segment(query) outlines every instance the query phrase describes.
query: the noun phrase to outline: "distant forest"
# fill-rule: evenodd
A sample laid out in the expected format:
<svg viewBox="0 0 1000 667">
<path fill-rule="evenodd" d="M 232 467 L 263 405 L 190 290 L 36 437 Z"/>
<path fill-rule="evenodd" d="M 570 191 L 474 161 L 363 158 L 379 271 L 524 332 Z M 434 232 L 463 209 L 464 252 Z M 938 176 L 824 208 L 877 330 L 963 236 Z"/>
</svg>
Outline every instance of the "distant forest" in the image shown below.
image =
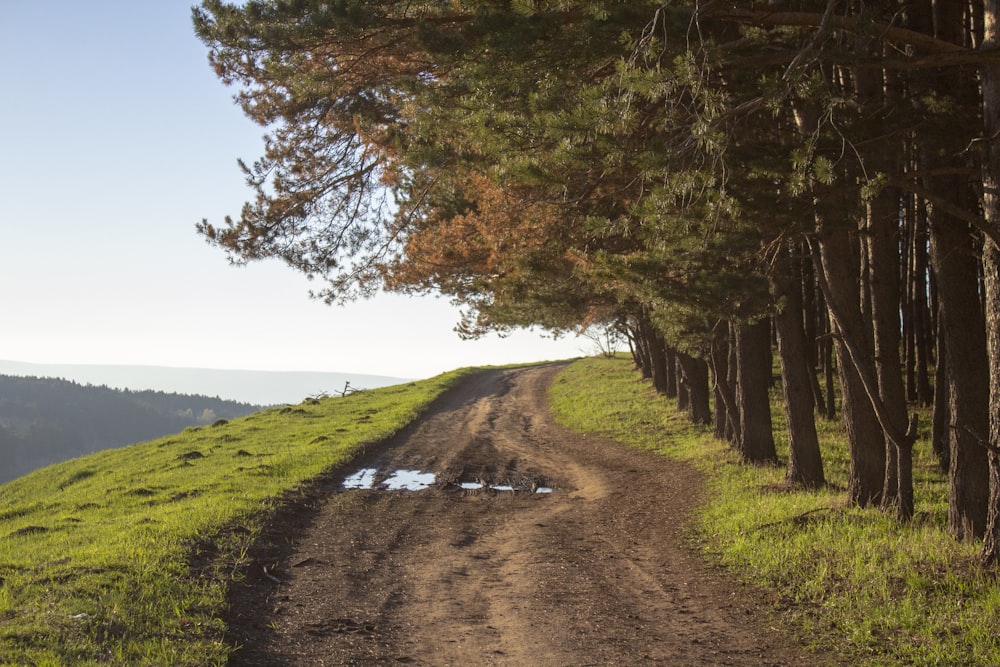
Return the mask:
<svg viewBox="0 0 1000 667">
<path fill-rule="evenodd" d="M 103 386 L 84 385 L 60 379 L 0 375 L 0 484 L 47 465 L 103 449 L 114 448 L 178 432 L 189 426 L 210 423 L 220 419 L 231 419 L 260 410 L 260 406 L 203 396 L 147 391 L 118 390 Z"/>
</svg>

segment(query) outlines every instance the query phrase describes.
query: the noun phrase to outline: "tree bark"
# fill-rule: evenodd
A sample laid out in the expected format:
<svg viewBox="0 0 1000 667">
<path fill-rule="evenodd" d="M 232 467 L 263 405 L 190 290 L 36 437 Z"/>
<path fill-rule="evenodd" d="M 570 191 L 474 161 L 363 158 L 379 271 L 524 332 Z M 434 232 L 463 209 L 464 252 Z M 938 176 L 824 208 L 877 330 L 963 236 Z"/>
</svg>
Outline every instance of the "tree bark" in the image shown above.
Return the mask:
<svg viewBox="0 0 1000 667">
<path fill-rule="evenodd" d="M 645 332 L 641 324 L 641 320 L 636 319 L 633 328 L 633 337 L 635 348 L 634 359 L 637 367 L 640 371 L 643 378 L 652 380 L 652 363 L 648 348 L 648 340 L 645 335 Z"/>
<path fill-rule="evenodd" d="M 710 394 L 708 378 L 708 365 L 704 360 L 692 357 L 677 351 L 676 355 L 683 374 L 683 383 L 687 390 L 688 396 L 687 414 L 693 423 L 707 425 L 711 424 Z"/>
<path fill-rule="evenodd" d="M 731 422 L 735 419 L 737 413 L 733 391 L 728 382 L 729 378 L 729 330 L 728 323 L 723 322 L 713 338 L 711 351 L 710 364 L 713 381 L 714 409 L 713 429 L 715 438 L 722 440 L 727 440 L 730 433 L 734 432 Z"/>
<path fill-rule="evenodd" d="M 848 438 L 850 461 L 848 490 L 850 501 L 862 507 L 882 501 L 886 457 L 886 443 L 883 429 L 875 413 L 876 374 L 873 366 L 874 346 L 869 328 L 864 324 L 861 313 L 858 256 L 848 227 L 843 223 L 829 225 L 821 222 L 817 235 L 814 253 L 814 262 L 830 315 L 841 385 L 843 418 Z"/>
<path fill-rule="evenodd" d="M 989 364 L 988 447 L 988 481 L 987 518 L 982 555 L 983 562 L 992 566 L 1000 563 L 1000 248 L 992 239 L 987 238 L 982 256 L 986 317 L 988 325 L 987 347 Z M 1000 65 L 990 64 L 981 69 L 981 78 L 986 156 L 983 167 L 983 208 L 987 224 L 1000 231 L 1000 146 L 995 138 L 1000 134 Z M 1000 0 L 985 0 L 983 6 L 985 18 L 984 48 L 1000 47 Z"/>
<path fill-rule="evenodd" d="M 677 409 L 681 412 L 689 413 L 691 406 L 691 394 L 689 385 L 683 373 L 683 369 L 684 365 L 683 361 L 684 353 L 675 352 L 675 372 L 677 391 Z"/>
<path fill-rule="evenodd" d="M 834 345 L 829 320 L 829 316 L 824 305 L 824 310 L 821 316 L 824 326 L 824 335 L 819 344 L 819 351 L 821 355 L 822 369 L 824 380 L 824 388 L 825 403 L 821 404 L 822 408 L 821 413 L 826 419 L 831 420 L 836 419 L 836 404 L 834 358 Z"/>
<path fill-rule="evenodd" d="M 678 390 L 677 375 L 676 351 L 671 346 L 666 345 L 664 350 L 666 369 L 666 384 L 664 396 L 669 399 L 673 399 L 677 397 Z"/>
<path fill-rule="evenodd" d="M 655 331 L 654 326 L 645 314 L 640 320 L 640 325 L 643 337 L 645 341 L 651 369 L 651 375 L 654 388 L 658 393 L 665 394 L 667 381 L 666 376 L 667 371 L 662 341 Z"/>
<path fill-rule="evenodd" d="M 928 203 L 930 254 L 935 273 L 947 364 L 949 407 L 949 531 L 960 539 L 981 536 L 985 530 L 988 489 L 987 456 L 981 445 L 987 435 L 989 388 L 985 326 L 979 294 L 981 252 L 973 227 L 986 232 L 989 225 L 976 214 L 968 193 L 968 178 L 954 174 L 954 170 L 967 165 L 956 161 L 956 151 L 950 137 L 956 130 L 952 121 L 942 122 L 934 113 L 928 112 L 919 144 L 923 192 L 935 194 L 923 197 Z M 908 25 L 939 40 L 964 48 L 968 37 L 964 15 L 968 4 L 960 2 L 931 2 L 923 0 L 904 16 Z M 974 95 L 976 83 L 968 68 L 910 73 L 913 88 L 943 92 L 956 101 L 964 93 Z M 920 111 L 927 105 L 918 98 L 912 101 Z"/>
<path fill-rule="evenodd" d="M 948 426 L 951 422 L 949 414 L 950 399 L 948 391 L 949 385 L 947 374 L 947 355 L 945 347 L 944 334 L 940 332 L 937 337 L 937 360 L 935 374 L 932 420 L 932 448 L 942 471 L 947 472 L 950 466 L 950 435 Z M 943 327 L 943 318 L 939 315 L 937 319 L 939 326 Z"/>
<path fill-rule="evenodd" d="M 819 487 L 825 483 L 822 460 L 815 423 L 815 404 L 810 376 L 815 380 L 814 368 L 810 364 L 807 350 L 810 346 L 805 333 L 800 287 L 794 276 L 802 274 L 795 265 L 799 258 L 789 260 L 786 250 L 781 250 L 772 267 L 772 284 L 776 297 L 784 302 L 784 306 L 774 319 L 778 335 L 778 345 L 784 403 L 789 441 L 789 455 L 786 479 L 789 483 L 812 488 Z"/>
<path fill-rule="evenodd" d="M 933 399 L 933 390 L 930 383 L 929 374 L 931 341 L 929 319 L 927 274 L 928 266 L 926 217 L 922 213 L 914 223 L 914 241 L 912 251 L 913 276 L 911 309 L 914 338 L 914 347 L 916 382 L 916 400 L 923 406 L 931 406 Z"/>
<path fill-rule="evenodd" d="M 772 376 L 770 338 L 770 321 L 766 319 L 754 324 L 740 324 L 736 326 L 737 385 L 736 396 L 739 413 L 739 434 L 737 450 L 745 461 L 756 463 L 772 463 L 777 462 L 768 394 Z"/>
<path fill-rule="evenodd" d="M 801 298 L 805 340 L 806 347 L 805 352 L 809 369 L 809 379 L 814 398 L 814 406 L 819 406 L 821 411 L 825 413 L 826 400 L 817 375 L 820 366 L 819 353 L 820 346 L 817 342 L 819 310 L 817 306 L 818 296 L 811 259 L 802 244 L 798 244 L 801 287 Z"/>
<path fill-rule="evenodd" d="M 727 439 L 734 449 L 738 446 L 740 435 L 740 427 L 739 406 L 737 402 L 736 393 L 738 382 L 738 373 L 736 339 L 736 323 L 729 321 L 728 371 L 727 384 L 731 391 L 733 402 L 727 435 Z"/>
<path fill-rule="evenodd" d="M 987 458 L 988 462 L 988 493 L 986 503 L 986 524 L 983 535 L 984 543 L 981 558 L 984 563 L 993 566 L 1000 564 L 1000 247 L 988 238 L 983 253 L 984 282 L 986 301 L 986 313 L 990 326 L 988 332 L 988 345 L 990 370 L 989 427 Z M 997 207 L 996 189 L 1000 184 L 1000 156 L 996 155 L 997 149 L 991 147 L 988 167 L 992 172 L 989 180 L 983 180 L 992 194 L 983 197 L 991 206 Z M 997 104 L 993 113 L 1000 113 L 1000 72 L 994 72 L 988 80 L 994 100 Z M 1000 226 L 1000 210 L 995 209 L 987 216 L 991 223 Z M 992 14 L 994 20 L 1000 20 L 1000 1 Z M 1000 130 L 1000 118 L 993 117 L 993 130 Z M 984 75 L 984 90 L 988 78 Z"/>
<path fill-rule="evenodd" d="M 899 352 L 901 342 L 900 327 L 900 258 L 897 214 L 898 193 L 889 188 L 880 197 L 869 203 L 867 244 L 870 269 L 870 285 L 874 330 L 875 363 L 880 398 L 885 405 L 888 419 L 893 420 L 892 428 L 901 434 L 908 431 L 909 418 Z M 912 470 L 904 470 L 904 466 L 911 465 L 912 453 L 902 451 L 912 449 L 913 442 L 908 440 L 903 442 L 887 439 L 887 461 L 882 502 L 884 509 L 895 504 L 900 519 L 907 520 L 913 517 Z"/>
<path fill-rule="evenodd" d="M 914 206 L 915 196 L 909 193 L 903 200 L 904 204 L 903 208 L 904 212 L 900 247 L 901 257 L 899 284 L 903 287 L 900 291 L 901 302 L 900 306 L 904 376 L 907 400 L 917 401 L 916 358 L 916 331 L 914 299 L 915 288 L 914 241 L 916 222 Z M 909 168 L 915 168 L 910 163 Z"/>
<path fill-rule="evenodd" d="M 987 453 L 981 444 L 988 434 L 989 384 L 985 326 L 979 295 L 978 249 L 974 247 L 972 231 L 968 224 L 932 211 L 931 238 L 931 256 L 936 275 L 945 349 L 949 404 L 949 531 L 959 539 L 981 537 L 986 527 L 986 505 L 989 493 Z"/>
</svg>

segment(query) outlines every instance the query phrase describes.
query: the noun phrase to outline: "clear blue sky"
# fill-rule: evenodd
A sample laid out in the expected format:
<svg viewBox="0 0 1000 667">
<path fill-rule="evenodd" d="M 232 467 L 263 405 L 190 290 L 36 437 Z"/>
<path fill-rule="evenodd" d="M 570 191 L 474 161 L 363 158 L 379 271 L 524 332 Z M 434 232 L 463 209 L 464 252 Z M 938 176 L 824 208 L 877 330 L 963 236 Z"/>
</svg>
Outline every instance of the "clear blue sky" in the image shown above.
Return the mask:
<svg viewBox="0 0 1000 667">
<path fill-rule="evenodd" d="M 204 217 L 219 223 L 226 214 L 236 214 L 249 195 L 235 160 L 258 157 L 263 130 L 248 121 L 207 65 L 205 47 L 192 35 L 189 0 L 0 0 L 0 359 L 45 363 L 141 364 L 235 369 L 340 371 L 420 378 L 461 366 L 564 358 L 593 352 L 585 339 L 552 341 L 532 332 L 465 343 L 453 332 L 458 312 L 443 299 L 385 296 L 339 309 L 308 299 L 309 282 L 279 262 L 231 268 L 223 252 L 206 244 L 193 228 Z"/>
</svg>

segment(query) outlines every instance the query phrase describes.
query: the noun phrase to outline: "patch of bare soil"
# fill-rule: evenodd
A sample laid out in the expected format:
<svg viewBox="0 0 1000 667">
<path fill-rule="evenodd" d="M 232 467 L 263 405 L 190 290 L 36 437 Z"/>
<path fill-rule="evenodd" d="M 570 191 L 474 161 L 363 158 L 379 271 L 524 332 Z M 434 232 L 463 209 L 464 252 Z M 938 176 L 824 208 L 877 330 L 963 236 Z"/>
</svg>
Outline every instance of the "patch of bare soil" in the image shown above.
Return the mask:
<svg viewBox="0 0 1000 667">
<path fill-rule="evenodd" d="M 238 646 L 233 665 L 781 665 L 818 664 L 791 637 L 768 625 L 749 593 L 708 568 L 683 541 L 684 525 L 701 492 L 698 474 L 687 466 L 597 438 L 574 434 L 553 424 L 547 410 L 546 391 L 559 366 L 483 372 L 445 394 L 425 417 L 348 468 L 329 476 L 279 513 L 252 555 L 255 562 L 244 583 L 232 587 L 229 641 Z M 370 487 L 401 469 L 435 474 L 433 484 L 420 490 L 344 489 L 343 479 L 367 467 L 356 486 Z"/>
</svg>

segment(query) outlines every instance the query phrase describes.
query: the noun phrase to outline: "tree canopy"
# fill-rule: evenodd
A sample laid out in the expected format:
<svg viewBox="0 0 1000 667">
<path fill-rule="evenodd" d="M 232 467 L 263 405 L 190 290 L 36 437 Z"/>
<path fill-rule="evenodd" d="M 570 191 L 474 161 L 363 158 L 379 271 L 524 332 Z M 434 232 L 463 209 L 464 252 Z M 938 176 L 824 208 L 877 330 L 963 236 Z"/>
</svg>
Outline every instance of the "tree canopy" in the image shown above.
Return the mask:
<svg viewBox="0 0 1000 667">
<path fill-rule="evenodd" d="M 852 455 L 850 497 L 855 503 L 895 507 L 903 520 L 913 514 L 909 459 L 916 432 L 900 367 L 927 369 L 936 354 L 945 393 L 934 403 L 957 426 L 940 437 L 953 488 L 951 528 L 957 536 L 989 536 L 985 559 L 1000 560 L 1000 482 L 988 492 L 987 457 L 999 481 L 1000 407 L 1000 388 L 989 392 L 985 368 L 1000 376 L 1000 337 L 991 304 L 1000 314 L 1000 281 L 992 282 L 1000 238 L 993 187 L 1000 94 L 991 88 L 1000 60 L 993 31 L 998 12 L 994 1 L 798 0 L 773 6 L 705 0 L 374 2 L 363 0 L 253 0 L 239 4 L 207 0 L 194 13 L 195 27 L 221 80 L 235 87 L 244 112 L 269 130 L 263 157 L 243 169 L 258 196 L 220 226 L 204 220 L 198 230 L 239 262 L 274 256 L 324 283 L 316 295 L 333 303 L 383 290 L 445 293 L 465 308 L 462 335 L 534 325 L 560 330 L 613 322 L 630 332 L 637 360 L 667 392 L 676 352 L 684 391 L 707 401 L 707 371 L 695 364 L 711 362 L 718 414 L 739 412 L 717 423 L 743 450 L 772 458 L 773 445 L 745 442 L 756 426 L 747 397 L 769 366 L 767 339 L 757 325 L 774 318 L 782 364 L 785 392 L 794 458 L 816 448 L 806 423 L 824 398 L 815 373 L 821 357 L 836 358 Z M 797 483 L 821 483 L 821 469 L 806 476 L 790 462 L 789 478 Z M 933 355 L 926 340 L 941 338 Z"/>
</svg>

